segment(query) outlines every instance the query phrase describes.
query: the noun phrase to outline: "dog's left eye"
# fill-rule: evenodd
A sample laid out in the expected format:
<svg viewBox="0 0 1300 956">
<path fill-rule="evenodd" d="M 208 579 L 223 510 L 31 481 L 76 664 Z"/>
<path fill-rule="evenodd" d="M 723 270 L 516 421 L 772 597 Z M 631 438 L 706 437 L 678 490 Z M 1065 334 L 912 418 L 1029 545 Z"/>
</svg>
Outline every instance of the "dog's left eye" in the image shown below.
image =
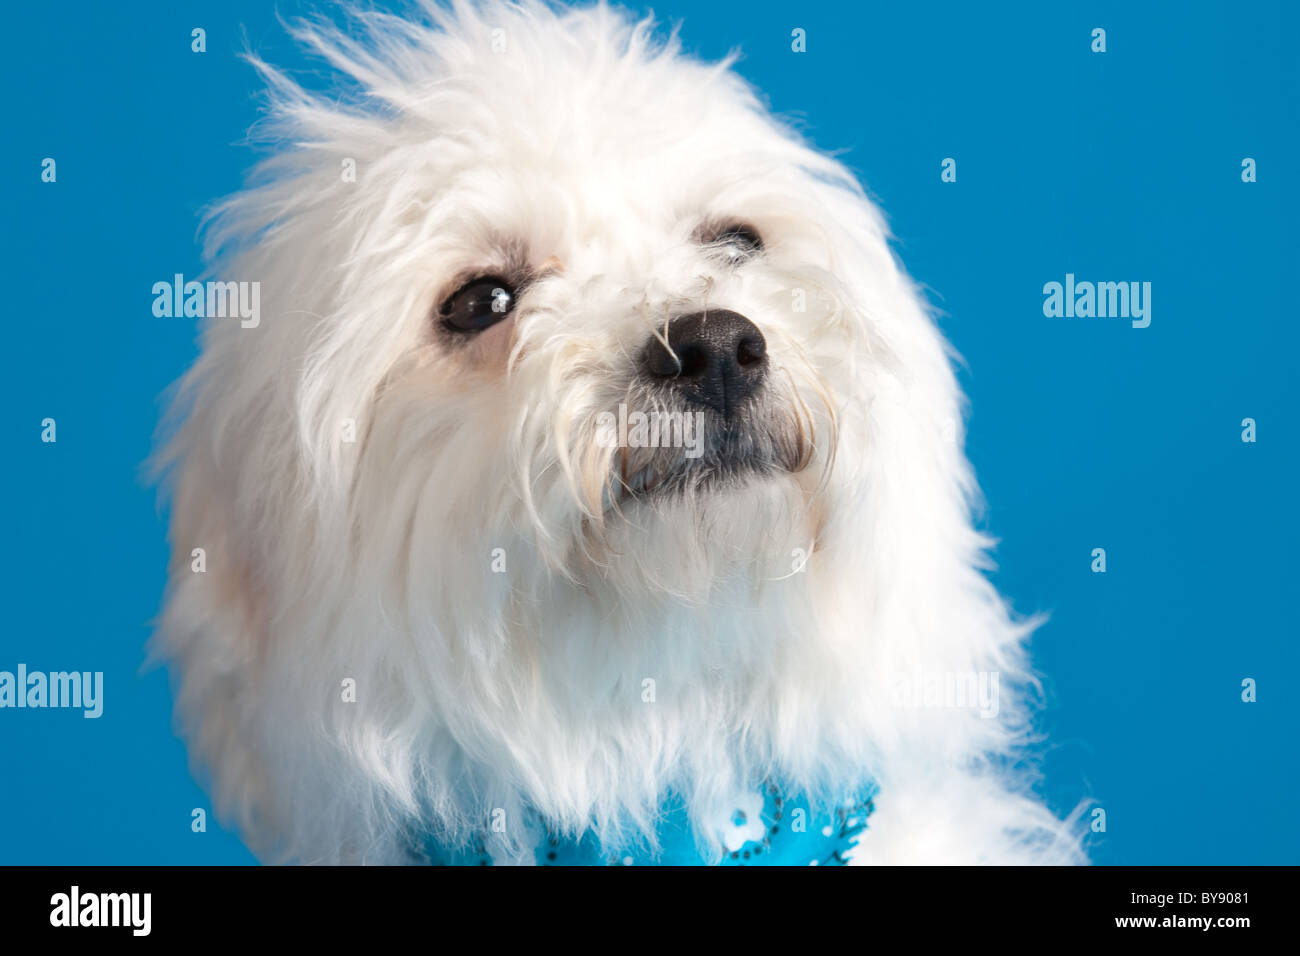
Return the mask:
<svg viewBox="0 0 1300 956">
<path fill-rule="evenodd" d="M 464 285 L 447 299 L 438 310 L 445 327 L 457 332 L 472 332 L 481 331 L 504 319 L 514 308 L 516 301 L 516 290 L 500 277 L 488 276 L 474 279 Z"/>
<path fill-rule="evenodd" d="M 738 264 L 759 255 L 763 250 L 764 246 L 761 236 L 753 227 L 743 223 L 732 223 L 705 232 L 701 237 L 702 242 L 711 250 L 733 264 Z"/>
</svg>

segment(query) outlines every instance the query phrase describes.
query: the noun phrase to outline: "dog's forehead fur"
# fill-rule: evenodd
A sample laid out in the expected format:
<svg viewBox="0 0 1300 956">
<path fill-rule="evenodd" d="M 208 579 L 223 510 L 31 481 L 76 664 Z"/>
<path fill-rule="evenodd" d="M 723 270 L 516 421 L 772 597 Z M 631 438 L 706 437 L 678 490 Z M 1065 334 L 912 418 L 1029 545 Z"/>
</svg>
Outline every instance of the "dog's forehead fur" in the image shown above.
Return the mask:
<svg viewBox="0 0 1300 956">
<path fill-rule="evenodd" d="M 405 61 L 390 101 L 403 115 L 402 136 L 418 149 L 429 146 L 450 169 L 514 170 L 514 185 L 530 189 L 554 185 L 590 202 L 656 204 L 707 197 L 729 181 L 787 168 L 798 145 L 793 139 L 773 137 L 773 122 L 748 86 L 726 64 L 708 65 L 680 57 L 675 41 L 665 45 L 655 41 L 645 24 L 631 25 L 616 13 L 600 8 L 569 14 L 563 32 L 535 29 L 528 19 L 498 7 L 498 15 L 464 10 L 453 26 L 455 42 L 430 37 Z M 634 189 L 637 184 L 674 184 L 689 195 L 669 197 Z"/>
<path fill-rule="evenodd" d="M 352 84 L 354 96 L 311 92 L 254 57 L 272 92 L 265 132 L 276 148 L 246 189 L 216 209 L 206 251 L 215 272 L 261 282 L 263 319 L 257 329 L 212 319 L 174 406 L 179 425 L 160 457 L 173 497 L 171 583 L 156 647 L 175 667 L 180 718 L 225 810 L 264 856 L 308 860 L 403 859 L 421 829 L 452 843 L 473 839 L 497 809 L 513 824 L 493 838 L 505 857 L 524 852 L 528 818 L 575 835 L 591 828 L 610 846 L 652 831 L 659 801 L 670 788 L 687 802 L 703 845 L 717 846 L 710 813 L 767 778 L 831 800 L 875 778 L 883 790 L 866 855 L 879 859 L 1073 859 L 1075 835 L 999 770 L 1028 727 L 1019 696 L 996 716 L 899 706 L 896 683 L 924 675 L 999 671 L 1005 699 L 1028 677 L 1020 645 L 1026 633 L 982 574 L 988 542 L 971 527 L 974 482 L 962 451 L 961 400 L 941 337 L 889 248 L 882 218 L 850 174 L 775 121 L 729 64 L 701 64 L 618 10 L 488 2 L 427 5 L 410 19 L 356 12 L 346 33 L 321 24 L 294 30 Z M 636 351 L 674 316 L 708 308 L 734 309 L 763 331 L 772 365 L 762 413 L 775 443 L 794 433 L 808 460 L 755 478 L 616 509 L 608 501 L 616 454 L 596 441 L 596 419 L 632 394 Z M 464 277 L 496 273 L 523 279 L 517 311 L 467 345 L 438 328 L 436 308 Z M 701 223 L 748 222 L 764 237 L 764 254 L 733 268 L 700 245 Z M 206 550 L 207 573 L 191 573 L 191 550 Z"/>
</svg>

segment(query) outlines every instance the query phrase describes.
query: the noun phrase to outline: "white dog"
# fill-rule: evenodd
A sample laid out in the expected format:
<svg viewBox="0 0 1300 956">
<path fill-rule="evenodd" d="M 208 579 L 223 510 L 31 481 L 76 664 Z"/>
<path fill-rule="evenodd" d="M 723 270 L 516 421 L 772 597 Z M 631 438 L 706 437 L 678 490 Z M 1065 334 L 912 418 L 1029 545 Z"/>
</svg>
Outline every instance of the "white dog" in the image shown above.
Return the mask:
<svg viewBox="0 0 1300 956">
<path fill-rule="evenodd" d="M 1025 634 L 981 572 L 987 542 L 971 526 L 975 486 L 961 447 L 961 400 L 942 339 L 889 248 L 886 226 L 850 173 L 777 122 L 727 64 L 700 64 L 613 8 L 556 9 L 532 1 L 429 7 L 418 21 L 354 12 L 347 32 L 319 23 L 295 31 L 335 67 L 346 88 L 311 92 L 254 57 L 272 92 L 267 136 L 280 146 L 246 190 L 220 206 L 209 234 L 208 260 L 223 279 L 261 283 L 261 320 L 209 319 L 199 361 L 180 385 L 163 463 L 172 495 L 173 562 L 157 650 L 173 666 L 181 724 L 223 810 L 263 859 L 308 862 L 544 862 L 587 857 L 623 861 L 724 861 L 1001 862 L 1082 860 L 1075 820 L 1060 821 L 1031 794 L 1019 753 L 1028 736 Z"/>
</svg>

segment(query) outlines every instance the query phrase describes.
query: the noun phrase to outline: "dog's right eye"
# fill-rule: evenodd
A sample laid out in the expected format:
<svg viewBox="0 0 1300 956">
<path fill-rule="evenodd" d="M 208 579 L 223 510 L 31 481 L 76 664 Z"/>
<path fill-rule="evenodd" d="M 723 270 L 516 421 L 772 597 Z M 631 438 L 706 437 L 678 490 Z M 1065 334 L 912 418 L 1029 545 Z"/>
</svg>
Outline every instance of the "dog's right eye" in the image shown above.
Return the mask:
<svg viewBox="0 0 1300 956">
<path fill-rule="evenodd" d="M 734 265 L 738 265 L 762 253 L 764 249 L 763 240 L 755 228 L 744 223 L 736 222 L 705 230 L 697 236 L 699 240 L 718 254 L 726 261 Z"/>
<path fill-rule="evenodd" d="M 516 292 L 511 285 L 499 277 L 489 276 L 474 279 L 468 282 L 448 298 L 438 310 L 445 326 L 455 332 L 475 332 L 484 330 L 505 318 L 515 307 Z"/>
</svg>

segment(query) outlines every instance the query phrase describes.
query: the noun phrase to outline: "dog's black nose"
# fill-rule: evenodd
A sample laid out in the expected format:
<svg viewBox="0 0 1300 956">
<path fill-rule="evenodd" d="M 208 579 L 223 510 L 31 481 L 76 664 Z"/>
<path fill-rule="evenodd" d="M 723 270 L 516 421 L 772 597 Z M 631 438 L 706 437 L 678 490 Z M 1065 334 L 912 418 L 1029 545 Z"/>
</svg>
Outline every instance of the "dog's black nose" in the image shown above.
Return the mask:
<svg viewBox="0 0 1300 956">
<path fill-rule="evenodd" d="M 677 317 L 669 323 L 665 338 L 653 336 L 645 348 L 643 367 L 650 376 L 668 382 L 687 400 L 730 415 L 743 399 L 755 392 L 765 378 L 768 365 L 765 340 L 759 329 L 745 317 L 728 310 L 710 310 Z"/>
</svg>

